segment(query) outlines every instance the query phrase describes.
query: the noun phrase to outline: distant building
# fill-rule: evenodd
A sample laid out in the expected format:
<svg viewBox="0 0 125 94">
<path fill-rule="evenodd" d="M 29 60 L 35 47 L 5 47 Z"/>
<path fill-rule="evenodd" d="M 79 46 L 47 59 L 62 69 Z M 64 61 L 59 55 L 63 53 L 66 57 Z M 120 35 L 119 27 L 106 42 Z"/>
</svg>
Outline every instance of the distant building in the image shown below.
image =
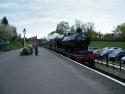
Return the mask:
<svg viewBox="0 0 125 94">
<path fill-rule="evenodd" d="M 112 34 L 113 38 L 117 39 L 121 38 L 122 34 L 118 32 L 119 33 L 116 33 Z"/>
<path fill-rule="evenodd" d="M 9 39 L 8 41 L 5 37 L 1 36 L 0 37 L 0 51 L 6 51 L 10 50 L 10 44 Z"/>
<path fill-rule="evenodd" d="M 35 44 L 36 44 L 38 40 L 37 41 L 37 36 L 36 36 L 29 38 L 30 43 Z"/>
</svg>

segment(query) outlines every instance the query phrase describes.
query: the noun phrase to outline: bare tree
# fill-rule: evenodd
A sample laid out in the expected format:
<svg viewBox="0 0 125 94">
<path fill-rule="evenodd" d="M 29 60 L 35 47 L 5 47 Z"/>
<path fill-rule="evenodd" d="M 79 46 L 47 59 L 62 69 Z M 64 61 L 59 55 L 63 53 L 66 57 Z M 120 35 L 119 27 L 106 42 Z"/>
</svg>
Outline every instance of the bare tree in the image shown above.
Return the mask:
<svg viewBox="0 0 125 94">
<path fill-rule="evenodd" d="M 94 30 L 94 23 L 90 22 L 83 24 L 81 27 L 84 32 L 93 32 Z"/>
<path fill-rule="evenodd" d="M 77 28 L 81 28 L 82 24 L 80 20 L 76 20 L 75 23 L 76 30 Z"/>
</svg>

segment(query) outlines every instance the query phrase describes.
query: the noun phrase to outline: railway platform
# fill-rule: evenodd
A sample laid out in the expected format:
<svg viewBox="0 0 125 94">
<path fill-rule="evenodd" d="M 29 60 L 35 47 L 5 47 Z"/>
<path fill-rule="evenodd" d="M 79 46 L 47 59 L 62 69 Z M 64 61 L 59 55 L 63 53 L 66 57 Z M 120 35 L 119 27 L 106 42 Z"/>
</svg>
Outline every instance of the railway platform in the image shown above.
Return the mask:
<svg viewBox="0 0 125 94">
<path fill-rule="evenodd" d="M 88 69 L 85 67 L 79 65 L 49 50 L 41 47 L 40 49 L 39 47 L 39 55 L 37 56 L 33 55 L 25 56 L 20 56 L 19 54 L 20 50 L 12 51 L 5 53 L 0 54 L 0 94 L 125 94 L 125 88 L 124 83 L 120 84 L 113 80 L 109 79 L 108 78 Z"/>
</svg>

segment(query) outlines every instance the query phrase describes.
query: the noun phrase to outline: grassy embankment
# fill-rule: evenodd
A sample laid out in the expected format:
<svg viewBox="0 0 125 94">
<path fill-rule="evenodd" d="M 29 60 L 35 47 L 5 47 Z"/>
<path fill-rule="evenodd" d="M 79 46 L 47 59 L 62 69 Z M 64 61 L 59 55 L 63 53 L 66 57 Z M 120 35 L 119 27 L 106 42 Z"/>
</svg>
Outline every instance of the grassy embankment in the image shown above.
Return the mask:
<svg viewBox="0 0 125 94">
<path fill-rule="evenodd" d="M 125 48 L 125 42 L 114 42 L 100 41 L 92 41 L 90 45 L 90 47 L 96 47 L 100 48 L 107 47 L 116 47 Z"/>
<path fill-rule="evenodd" d="M 10 43 L 10 50 L 15 50 L 20 48 L 23 47 L 21 43 L 16 40 L 12 41 Z"/>
</svg>

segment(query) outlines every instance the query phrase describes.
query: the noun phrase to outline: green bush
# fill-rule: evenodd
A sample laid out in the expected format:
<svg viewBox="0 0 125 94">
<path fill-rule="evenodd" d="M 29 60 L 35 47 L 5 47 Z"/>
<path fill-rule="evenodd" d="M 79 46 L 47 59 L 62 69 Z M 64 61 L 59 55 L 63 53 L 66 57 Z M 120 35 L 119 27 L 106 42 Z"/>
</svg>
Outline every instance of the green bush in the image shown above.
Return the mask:
<svg viewBox="0 0 125 94">
<path fill-rule="evenodd" d="M 10 50 L 13 50 L 18 49 L 23 47 L 23 45 L 19 42 L 16 40 L 14 40 L 10 42 Z"/>
</svg>

